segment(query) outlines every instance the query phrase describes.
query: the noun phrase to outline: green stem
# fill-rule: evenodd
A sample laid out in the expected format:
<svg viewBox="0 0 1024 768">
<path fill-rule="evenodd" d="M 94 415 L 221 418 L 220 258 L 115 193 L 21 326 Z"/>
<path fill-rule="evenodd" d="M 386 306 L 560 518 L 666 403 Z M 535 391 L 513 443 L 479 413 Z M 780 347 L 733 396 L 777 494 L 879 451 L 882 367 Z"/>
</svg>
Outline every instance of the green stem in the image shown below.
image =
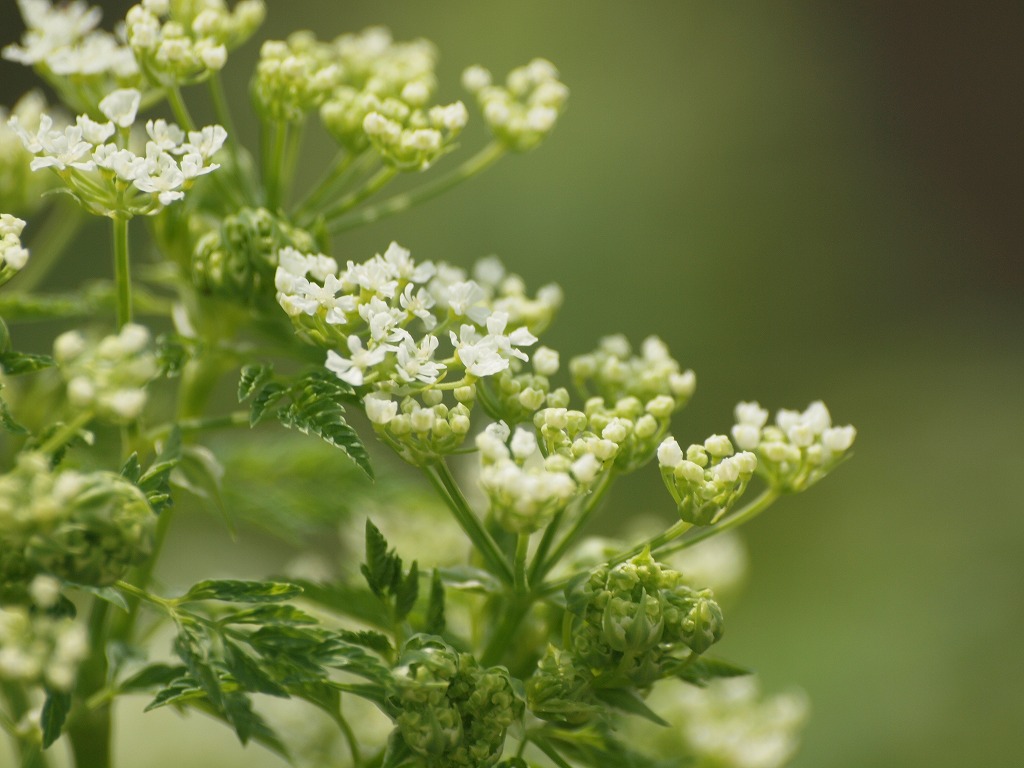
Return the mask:
<svg viewBox="0 0 1024 768">
<path fill-rule="evenodd" d="M 112 632 L 112 637 L 123 642 L 131 642 L 143 595 L 150 582 L 169 530 L 173 511 L 173 507 L 165 507 L 158 517 L 154 539 L 154 545 L 151 555 L 136 571 L 134 575 L 135 585 L 119 581 L 117 586 L 130 594 L 128 613 L 120 618 Z"/>
<path fill-rule="evenodd" d="M 340 710 L 335 718 L 342 732 L 349 749 L 352 759 L 354 768 L 357 768 L 362 765 L 362 759 L 358 744 L 358 740 L 350 725 Z"/>
<path fill-rule="evenodd" d="M 240 149 L 241 145 L 223 86 L 219 71 L 214 73 L 208 80 L 209 91 L 218 122 L 224 127 L 228 134 L 229 139 L 224 146 L 231 156 L 232 174 L 234 178 L 233 188 L 240 189 L 247 200 L 252 203 L 254 199 L 252 180 L 245 177 L 245 167 Z"/>
<path fill-rule="evenodd" d="M 10 733 L 16 744 L 21 768 L 47 768 L 49 763 L 40 743 L 30 734 L 18 735 L 15 730 L 31 709 L 31 704 L 23 688 L 15 682 L 5 681 L 0 681 L 0 689 L 9 705 L 11 726 Z"/>
<path fill-rule="evenodd" d="M 536 584 L 559 562 L 576 540 L 578 536 L 594 513 L 610 487 L 614 476 L 613 470 L 609 470 L 602 477 L 586 501 L 572 526 L 552 553 L 547 559 L 541 562 L 536 555 L 531 574 L 531 582 Z"/>
<path fill-rule="evenodd" d="M 250 426 L 250 415 L 248 411 L 236 411 L 226 415 L 204 418 L 190 418 L 168 423 L 152 429 L 145 434 L 145 438 L 152 443 L 167 437 L 176 426 L 182 434 L 188 434 L 223 428 L 246 427 Z"/>
<path fill-rule="evenodd" d="M 396 214 L 434 197 L 491 166 L 507 152 L 505 146 L 494 141 L 472 157 L 468 159 L 452 172 L 418 188 L 391 198 L 375 206 L 369 207 L 339 219 L 330 226 L 330 233 L 335 234 Z"/>
<path fill-rule="evenodd" d="M 364 162 L 363 158 L 369 157 L 369 152 L 357 156 L 340 149 L 330 165 L 326 173 L 311 190 L 297 205 L 294 212 L 294 220 L 301 222 L 307 216 L 313 213 L 338 185 L 349 177 L 351 171 Z M 358 157 L 361 163 L 355 162 Z"/>
<path fill-rule="evenodd" d="M 166 88 L 166 94 L 169 105 L 180 127 L 188 131 L 192 131 L 196 130 L 196 125 L 191 116 L 185 104 L 180 89 L 176 86 Z"/>
<path fill-rule="evenodd" d="M 113 221 L 114 259 L 114 269 L 117 294 L 117 326 L 119 330 L 132 321 L 132 303 L 128 232 L 128 219 L 120 216 L 114 216 Z"/>
<path fill-rule="evenodd" d="M 275 212 L 280 207 L 281 181 L 288 128 L 288 124 L 281 121 L 264 121 L 263 126 L 264 135 L 263 144 L 263 170 L 264 186 L 267 208 Z"/>
<path fill-rule="evenodd" d="M 449 507 L 460 526 L 494 572 L 508 584 L 512 584 L 514 580 L 513 572 L 497 544 L 472 511 L 460 490 L 446 463 L 441 459 L 433 465 L 424 467 L 424 472 L 439 494 Z"/>
<path fill-rule="evenodd" d="M 47 276 L 66 248 L 71 243 L 84 220 L 84 215 L 78 206 L 60 199 L 54 201 L 47 214 L 46 218 L 29 244 L 32 256 L 27 266 L 12 284 L 11 291 L 18 293 L 30 293 Z"/>
<path fill-rule="evenodd" d="M 397 175 L 397 170 L 391 166 L 387 166 L 380 169 L 360 188 L 346 195 L 334 206 L 324 213 L 325 220 L 330 221 L 340 216 L 377 192 L 392 180 Z M 336 233 L 333 226 L 328 229 L 332 234 Z"/>
<path fill-rule="evenodd" d="M 93 413 L 87 410 L 79 413 L 70 421 L 66 423 L 46 440 L 38 449 L 41 453 L 53 453 L 62 447 L 78 433 L 93 417 Z"/>
<path fill-rule="evenodd" d="M 696 534 L 680 541 L 670 547 L 664 547 L 659 550 L 659 554 L 666 555 L 687 548 L 715 535 L 739 526 L 751 520 L 762 512 L 778 499 L 781 494 L 777 489 L 768 488 L 749 504 L 721 522 L 713 526 L 705 528 Z"/>
<path fill-rule="evenodd" d="M 110 703 L 104 700 L 91 708 L 85 703 L 106 686 L 108 669 L 107 652 L 107 620 L 110 604 L 104 600 L 95 597 L 88 625 L 89 655 L 79 669 L 75 693 L 75 702 L 67 722 L 66 731 L 69 738 L 76 768 L 107 768 L 111 767 L 111 719 Z"/>
<path fill-rule="evenodd" d="M 523 619 L 533 604 L 535 597 L 530 594 L 520 594 L 513 598 L 503 611 L 501 621 L 494 630 L 480 658 L 480 663 L 484 666 L 493 666 L 501 662 L 506 651 L 510 646 Z"/>
<path fill-rule="evenodd" d="M 526 563 L 529 546 L 530 533 L 518 533 L 514 564 L 514 585 L 517 592 L 525 595 L 528 591 L 528 582 L 526 570 Z"/>
</svg>

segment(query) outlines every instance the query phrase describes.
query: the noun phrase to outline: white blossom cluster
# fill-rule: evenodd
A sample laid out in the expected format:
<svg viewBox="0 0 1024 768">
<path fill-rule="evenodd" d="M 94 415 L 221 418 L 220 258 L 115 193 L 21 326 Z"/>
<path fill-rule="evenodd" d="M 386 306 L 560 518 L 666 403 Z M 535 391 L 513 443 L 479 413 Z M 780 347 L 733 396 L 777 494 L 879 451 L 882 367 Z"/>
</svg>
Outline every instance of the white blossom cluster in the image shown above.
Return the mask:
<svg viewBox="0 0 1024 768">
<path fill-rule="evenodd" d="M 7 45 L 2 52 L 5 59 L 34 67 L 55 85 L 66 99 L 80 109 L 85 110 L 95 106 L 101 95 L 117 87 L 140 85 L 139 69 L 132 51 L 119 36 L 98 28 L 102 13 L 101 9 L 79 0 L 55 5 L 48 0 L 18 0 L 18 5 L 27 28 L 20 43 Z"/>
<path fill-rule="evenodd" d="M 830 413 L 822 401 L 814 401 L 803 412 L 784 409 L 778 410 L 775 425 L 766 425 L 770 413 L 755 402 L 740 402 L 735 409 L 736 424 L 732 429 L 733 438 L 739 447 L 756 452 L 759 460 L 759 471 L 773 487 L 785 491 L 803 490 L 819 480 L 843 459 L 856 438 L 856 429 L 851 425 L 833 426 Z"/>
<path fill-rule="evenodd" d="M 655 688 L 647 703 L 674 726 L 669 728 L 653 725 L 639 718 L 632 718 L 625 724 L 631 739 L 655 746 L 661 754 L 689 753 L 696 757 L 694 765 L 718 768 L 781 768 L 791 761 L 799 746 L 800 733 L 807 720 L 809 707 L 806 695 L 797 690 L 768 696 L 761 694 L 756 677 L 746 676 L 712 681 L 706 688 L 681 683 L 663 684 Z"/>
<path fill-rule="evenodd" d="M 59 618 L 21 606 L 10 605 L 0 608 L 0 680 L 16 682 L 23 685 L 44 685 L 57 691 L 70 691 L 74 684 L 79 664 L 88 654 L 88 645 L 85 627 L 66 617 Z M 51 576 L 37 576 L 32 585 L 32 591 L 45 600 L 58 594 L 59 582 Z M 42 608 L 51 607 L 52 603 L 38 605 Z"/>
<path fill-rule="evenodd" d="M 535 59 L 526 65 L 512 70 L 508 75 L 504 86 L 493 84 L 491 73 L 483 67 L 474 66 L 465 70 L 462 77 L 463 86 L 475 96 L 491 132 L 503 144 L 514 151 L 527 151 L 541 142 L 553 129 L 569 95 L 569 90 L 559 79 L 558 71 L 552 63 L 543 59 Z"/>
<path fill-rule="evenodd" d="M 225 66 L 228 53 L 242 44 L 255 32 L 265 18 L 266 10 L 263 0 L 240 0 L 231 11 L 223 0 L 144 0 L 127 11 L 125 26 L 127 42 L 148 78 L 156 84 L 175 85 L 201 80 Z"/>
<path fill-rule="evenodd" d="M 16 273 L 22 269 L 27 262 L 29 254 L 28 250 L 22 246 L 20 237 L 26 222 L 9 214 L 3 213 L 0 217 L 0 285 L 4 284 Z"/>
<path fill-rule="evenodd" d="M 32 174 L 30 167 L 31 155 L 26 151 L 19 135 L 7 124 L 11 118 L 16 118 L 16 123 L 28 131 L 38 132 L 40 120 L 47 108 L 46 100 L 39 91 L 31 91 L 24 94 L 10 110 L 0 104 L 0 210 L 12 211 L 25 216 L 41 204 L 40 196 L 55 185 L 56 179 L 43 175 Z M 51 118 L 58 124 L 63 122 L 58 113 Z"/>
<path fill-rule="evenodd" d="M 258 111 L 271 119 L 292 122 L 300 121 L 306 113 L 320 106 L 341 82 L 342 70 L 330 45 L 317 40 L 313 33 L 306 31 L 293 32 L 286 40 L 267 40 L 262 45 L 252 85 L 252 97 Z"/>
<path fill-rule="evenodd" d="M 686 404 L 696 389 L 696 377 L 692 370 L 682 370 L 678 362 L 671 357 L 664 342 L 654 335 L 643 340 L 640 356 L 634 356 L 628 340 L 622 334 L 603 338 L 596 351 L 570 359 L 570 372 L 577 389 L 586 397 L 597 395 L 612 403 L 623 397 L 634 396 L 645 402 L 662 395 L 672 397 L 677 411 Z"/>
<path fill-rule="evenodd" d="M 729 438 L 723 435 L 712 435 L 702 444 L 691 444 L 684 453 L 674 437 L 666 438 L 658 448 L 657 454 L 663 480 L 676 503 L 682 520 L 697 525 L 710 525 L 728 511 L 745 490 L 758 464 L 757 455 L 748 451 L 736 452 Z"/>
<path fill-rule="evenodd" d="M 145 128 L 148 135 L 144 153 L 139 154 L 124 146 L 123 140 L 136 119 L 141 96 L 136 89 L 119 89 L 105 97 L 98 106 L 109 121 L 97 123 L 84 114 L 62 130 L 54 128 L 52 119 L 46 114 L 41 115 L 38 129 L 33 133 L 21 126 L 16 115 L 8 123 L 19 135 L 25 148 L 35 157 L 29 165 L 33 171 L 49 168 L 56 172 L 76 199 L 88 210 L 99 215 L 118 217 L 155 214 L 171 203 L 181 199 L 197 178 L 219 168 L 211 159 L 224 144 L 227 132 L 218 124 L 186 133 L 176 125 L 162 120 L 148 121 Z"/>
<path fill-rule="evenodd" d="M 575 460 L 570 451 L 543 452 L 533 430 L 518 426 L 513 434 L 503 422 L 489 425 L 475 440 L 480 453 L 479 483 L 489 499 L 491 512 L 500 526 L 513 533 L 529 533 L 545 526 L 557 512 L 564 510 L 573 500 L 591 488 L 602 467 L 602 462 L 592 453 L 583 450 Z"/>
<path fill-rule="evenodd" d="M 131 422 L 139 417 L 147 400 L 146 386 L 158 373 L 157 358 L 151 347 L 149 330 L 143 326 L 130 323 L 124 326 L 118 334 L 105 337 L 97 344 L 91 344 L 80 331 L 69 331 L 58 336 L 54 343 L 54 356 L 66 381 L 69 403 L 78 408 L 94 410 L 97 415 L 117 423 Z"/>
<path fill-rule="evenodd" d="M 426 170 L 436 159 L 449 150 L 468 120 L 468 113 L 461 101 L 446 105 L 436 105 L 426 110 L 412 108 L 398 99 L 388 98 L 380 102 L 363 120 L 363 129 L 371 143 L 385 162 L 403 171 L 415 171 Z"/>
</svg>

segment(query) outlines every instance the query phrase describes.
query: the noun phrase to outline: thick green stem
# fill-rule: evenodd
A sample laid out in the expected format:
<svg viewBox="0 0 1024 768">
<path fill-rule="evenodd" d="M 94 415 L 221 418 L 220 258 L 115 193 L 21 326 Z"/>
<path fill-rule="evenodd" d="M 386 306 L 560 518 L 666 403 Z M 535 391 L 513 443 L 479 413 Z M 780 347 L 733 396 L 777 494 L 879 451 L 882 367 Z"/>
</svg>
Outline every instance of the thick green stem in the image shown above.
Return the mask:
<svg viewBox="0 0 1024 768">
<path fill-rule="evenodd" d="M 507 151 L 504 145 L 494 142 L 463 163 L 451 173 L 421 187 L 391 198 L 375 206 L 369 207 L 338 219 L 330 227 L 330 233 L 335 234 L 399 213 L 436 196 L 467 179 L 481 172 L 501 158 Z"/>
<path fill-rule="evenodd" d="M 424 471 L 439 494 L 449 507 L 460 526 L 483 557 L 493 572 L 509 584 L 513 584 L 514 578 L 512 569 L 497 544 L 472 511 L 460 490 L 446 463 L 442 459 L 433 465 L 424 467 Z"/>
<path fill-rule="evenodd" d="M 519 533 L 517 539 L 517 545 L 515 554 L 514 569 L 514 585 L 517 592 L 525 595 L 528 591 L 528 582 L 526 570 L 526 563 L 529 546 L 530 533 Z"/>
<path fill-rule="evenodd" d="M 101 700 L 90 707 L 85 703 L 106 687 L 108 670 L 107 649 L 107 621 L 110 603 L 95 597 L 89 621 L 89 655 L 79 669 L 72 711 L 67 721 L 66 732 L 69 738 L 76 768 L 111 768 L 111 713 L 109 701 Z"/>
<path fill-rule="evenodd" d="M 530 594 L 521 594 L 513 597 L 509 604 L 504 607 L 500 623 L 495 628 L 480 658 L 482 666 L 493 666 L 501 662 L 505 653 L 510 646 L 522 621 L 535 601 L 535 597 Z"/>
<path fill-rule="evenodd" d="M 121 216 L 114 216 L 113 221 L 114 263 L 115 282 L 117 293 L 117 326 L 119 330 L 132 321 L 132 302 L 128 231 L 128 219 Z"/>
<path fill-rule="evenodd" d="M 697 533 L 670 546 L 659 548 L 658 553 L 662 555 L 666 555 L 694 545 L 708 538 L 746 523 L 761 513 L 779 498 L 780 492 L 773 488 L 769 488 L 764 491 L 752 502 L 718 524 L 703 529 Z"/>
</svg>

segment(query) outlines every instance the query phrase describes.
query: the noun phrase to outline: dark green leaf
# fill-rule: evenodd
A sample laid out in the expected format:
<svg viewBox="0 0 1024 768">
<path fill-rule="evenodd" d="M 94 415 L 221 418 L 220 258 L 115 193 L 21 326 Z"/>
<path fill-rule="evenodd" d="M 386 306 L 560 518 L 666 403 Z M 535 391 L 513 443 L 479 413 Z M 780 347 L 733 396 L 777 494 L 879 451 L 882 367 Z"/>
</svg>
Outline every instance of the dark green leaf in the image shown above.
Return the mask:
<svg viewBox="0 0 1024 768">
<path fill-rule="evenodd" d="M 676 668 L 668 670 L 668 673 L 696 686 L 705 687 L 712 679 L 743 676 L 751 674 L 750 670 L 718 659 L 708 658 L 702 656 L 691 662 L 689 659 L 680 662 Z"/>
<path fill-rule="evenodd" d="M 396 620 L 401 621 L 407 616 L 414 606 L 418 596 L 419 582 L 418 565 L 414 560 L 407 575 L 399 581 L 395 594 L 395 614 Z"/>
<path fill-rule="evenodd" d="M 50 356 L 8 351 L 0 353 L 0 370 L 7 375 L 16 375 L 33 372 L 56 365 L 55 360 Z"/>
<path fill-rule="evenodd" d="M 639 716 L 659 725 L 667 727 L 669 723 L 652 711 L 634 691 L 620 688 L 600 689 L 596 693 L 597 698 L 612 706 L 625 712 Z"/>
<path fill-rule="evenodd" d="M 156 339 L 156 352 L 160 375 L 169 378 L 175 378 L 179 376 L 189 358 L 188 348 L 182 337 L 170 334 L 163 334 Z"/>
<path fill-rule="evenodd" d="M 281 601 L 296 597 L 302 593 L 302 588 L 294 584 L 279 582 L 268 582 L 233 580 L 206 580 L 196 584 L 178 601 L 184 603 L 205 600 L 215 600 L 231 602 L 272 602 Z"/>
<path fill-rule="evenodd" d="M 365 541 L 366 549 L 365 562 L 360 569 L 373 593 L 383 598 L 385 591 L 392 589 L 400 574 L 401 562 L 393 552 L 388 552 L 388 543 L 385 537 L 368 518 L 365 527 Z"/>
<path fill-rule="evenodd" d="M 205 699 L 205 695 L 190 676 L 183 676 L 170 682 L 156 694 L 153 700 L 142 710 L 146 712 L 172 704 L 179 704 L 190 700 Z"/>
<path fill-rule="evenodd" d="M 362 586 L 353 586 L 343 583 L 319 583 L 301 580 L 294 582 L 303 589 L 303 598 L 336 613 L 352 617 L 371 625 L 385 629 L 391 630 L 391 620 L 387 608 L 370 590 Z"/>
<path fill-rule="evenodd" d="M 288 697 L 288 692 L 268 675 L 257 661 L 250 656 L 238 645 L 229 639 L 225 644 L 225 663 L 229 672 L 244 690 L 257 693 L 261 693 L 284 698 Z"/>
<path fill-rule="evenodd" d="M 272 366 L 268 365 L 255 364 L 244 366 L 241 370 L 237 393 L 239 402 L 246 400 L 259 388 L 268 382 L 272 375 Z"/>
<path fill-rule="evenodd" d="M 343 630 L 339 630 L 337 634 L 343 641 L 368 648 L 382 654 L 389 654 L 393 651 L 390 641 L 387 636 L 381 633 L 367 630 L 357 631 Z"/>
<path fill-rule="evenodd" d="M 27 435 L 29 431 L 14 419 L 5 400 L 0 396 L 0 425 L 9 433 L 20 435 Z"/>
<path fill-rule="evenodd" d="M 111 586 L 105 587 L 97 587 L 89 585 L 83 585 L 68 582 L 67 586 L 89 593 L 100 599 L 105 601 L 126 612 L 129 611 L 129 607 L 123 595 L 116 588 Z"/>
<path fill-rule="evenodd" d="M 275 624 L 297 625 L 318 623 L 316 618 L 289 604 L 282 605 L 260 605 L 233 613 L 218 619 L 218 623 L 222 625 L 237 624 L 256 624 L 260 625 Z"/>
<path fill-rule="evenodd" d="M 446 623 L 445 614 L 445 594 L 444 585 L 439 570 L 435 568 L 432 573 L 430 594 L 427 609 L 424 629 L 426 633 L 439 635 L 444 631 Z"/>
<path fill-rule="evenodd" d="M 128 692 L 148 690 L 156 686 L 168 686 L 171 682 L 184 676 L 188 669 L 182 665 L 170 665 L 162 663 L 155 663 L 145 667 L 121 682 L 117 687 L 118 692 Z"/>
<path fill-rule="evenodd" d="M 271 381 L 264 385 L 256 394 L 251 405 L 250 418 L 250 426 L 255 426 L 266 416 L 270 409 L 278 403 L 286 394 L 286 388 L 277 382 Z"/>
<path fill-rule="evenodd" d="M 125 462 L 120 470 L 120 475 L 133 484 L 137 485 L 141 476 L 141 466 L 139 462 L 137 452 L 133 452 Z"/>
<path fill-rule="evenodd" d="M 41 722 L 43 733 L 43 748 L 49 748 L 59 737 L 71 705 L 71 696 L 67 693 L 47 689 L 46 697 L 41 714 Z"/>
</svg>

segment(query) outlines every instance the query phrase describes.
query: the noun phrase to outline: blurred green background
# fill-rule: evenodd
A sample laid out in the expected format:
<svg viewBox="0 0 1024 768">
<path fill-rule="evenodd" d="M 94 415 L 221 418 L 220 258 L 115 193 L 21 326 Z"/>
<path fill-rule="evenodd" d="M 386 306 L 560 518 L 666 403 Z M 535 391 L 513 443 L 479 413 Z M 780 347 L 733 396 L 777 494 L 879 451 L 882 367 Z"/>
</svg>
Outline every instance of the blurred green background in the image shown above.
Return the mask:
<svg viewBox="0 0 1024 768">
<path fill-rule="evenodd" d="M 698 396 L 677 419 L 675 433 L 688 442 L 728 429 L 735 401 L 754 398 L 773 410 L 825 399 L 838 423 L 856 424 L 856 458 L 808 493 L 780 504 L 745 530 L 753 561 L 748 590 L 730 613 L 721 654 L 756 668 L 770 692 L 798 684 L 811 696 L 813 712 L 796 768 L 1021 766 L 1024 674 L 1019 647 L 1024 631 L 1024 506 L 1012 475 L 1024 462 L 1024 268 L 1021 258 L 1024 163 L 1021 152 L 1024 11 L 1019 4 L 889 3 L 524 2 L 508 3 L 269 0 L 268 35 L 309 27 L 324 38 L 383 22 L 400 38 L 427 36 L 441 48 L 441 98 L 457 98 L 461 67 L 478 62 L 500 73 L 537 55 L 554 60 L 572 91 L 568 113 L 545 145 L 418 209 L 338 239 L 334 255 L 361 261 L 396 239 L 420 257 L 464 263 L 496 252 L 532 286 L 558 281 L 568 296 L 559 321 L 544 340 L 567 356 L 590 349 L 601 335 L 623 331 L 635 341 L 656 332 L 698 377 Z M 241 754 L 223 729 L 163 712 L 129 718 L 122 734 L 125 766 L 163 765 L 139 750 L 165 752 L 168 765 L 277 766 L 255 748 Z M 288 557 L 244 530 L 237 541 L 197 515 L 179 549 L 198 579 L 224 567 L 226 550 L 246 575 L 263 575 Z M 612 508 L 667 513 L 670 504 L 651 468 L 616 490 Z M 257 49 L 249 45 L 227 65 L 238 111 L 245 110 L 245 83 Z M 333 152 L 324 136 L 310 135 L 303 169 L 312 179 Z M 2 65 L 0 81 L 8 104 L 27 82 L 17 67 Z M 4 0 L 4 43 L 19 34 Z"/>
</svg>

